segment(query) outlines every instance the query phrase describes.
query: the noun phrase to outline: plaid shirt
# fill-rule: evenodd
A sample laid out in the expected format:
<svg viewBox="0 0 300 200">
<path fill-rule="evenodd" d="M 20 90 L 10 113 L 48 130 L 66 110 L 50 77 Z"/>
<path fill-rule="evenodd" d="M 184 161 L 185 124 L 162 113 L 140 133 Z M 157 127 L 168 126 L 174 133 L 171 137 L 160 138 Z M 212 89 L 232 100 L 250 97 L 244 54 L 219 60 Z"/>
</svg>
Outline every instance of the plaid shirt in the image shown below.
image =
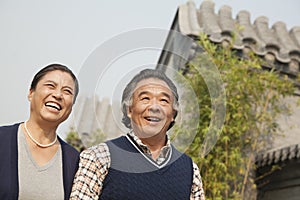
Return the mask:
<svg viewBox="0 0 300 200">
<path fill-rule="evenodd" d="M 70 198 L 72 200 L 97 200 L 101 193 L 104 181 L 109 169 L 110 165 L 110 155 L 108 147 L 105 143 L 102 143 L 83 151 L 80 155 L 80 159 L 79 168 L 75 176 L 72 191 Z M 190 200 L 205 200 L 204 192 L 201 178 L 199 169 L 197 165 L 193 161 L 193 180 L 190 197 Z M 166 145 L 162 148 L 158 157 L 155 161 L 159 164 L 163 162 L 169 155 L 170 147 L 170 140 L 168 139 Z M 131 132 L 129 134 L 144 152 L 147 155 L 151 157 L 151 153 L 148 147 L 142 143 L 140 139 Z"/>
</svg>

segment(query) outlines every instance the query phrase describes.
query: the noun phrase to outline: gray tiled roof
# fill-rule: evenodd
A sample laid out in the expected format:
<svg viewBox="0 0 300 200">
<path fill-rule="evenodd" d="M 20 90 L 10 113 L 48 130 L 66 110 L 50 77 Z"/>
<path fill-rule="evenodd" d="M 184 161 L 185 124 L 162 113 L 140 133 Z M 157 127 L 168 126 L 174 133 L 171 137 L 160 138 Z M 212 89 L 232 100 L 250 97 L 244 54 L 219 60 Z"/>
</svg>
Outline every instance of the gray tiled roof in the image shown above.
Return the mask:
<svg viewBox="0 0 300 200">
<path fill-rule="evenodd" d="M 288 31 L 285 22 L 276 22 L 269 29 L 268 18 L 264 16 L 256 18 L 253 25 L 250 20 L 250 13 L 245 10 L 239 11 L 235 19 L 232 16 L 231 6 L 225 5 L 219 9 L 218 13 L 215 13 L 213 1 L 204 0 L 198 9 L 193 1 L 189 1 L 178 8 L 178 23 L 180 32 L 186 35 L 198 37 L 200 32 L 208 34 L 211 41 L 216 43 L 229 42 L 234 42 L 233 47 L 240 50 L 249 49 L 253 50 L 257 55 L 262 56 L 271 63 L 279 62 L 284 65 L 285 73 L 291 74 L 295 74 L 299 73 L 300 64 L 300 26 L 294 27 Z M 233 35 L 235 36 L 235 40 L 233 41 Z"/>
<path fill-rule="evenodd" d="M 261 167 L 269 165 L 273 165 L 278 163 L 283 162 L 294 159 L 300 159 L 300 148 L 299 144 L 295 144 L 297 145 L 294 145 L 271 151 L 262 153 L 257 156 L 256 161 L 256 165 L 258 168 Z"/>
<path fill-rule="evenodd" d="M 226 5 L 220 8 L 216 14 L 213 1 L 204 0 L 198 9 L 193 1 L 189 1 L 185 4 L 179 6 L 176 18 L 178 31 L 185 35 L 197 38 L 201 32 L 207 34 L 212 42 L 220 44 L 228 42 L 233 43 L 233 48 L 246 53 L 250 48 L 256 54 L 264 58 L 267 62 L 269 67 L 275 67 L 285 73 L 295 77 L 300 71 L 300 26 L 294 27 L 288 31 L 285 22 L 276 22 L 269 29 L 268 19 L 265 15 L 255 19 L 252 25 L 249 12 L 245 10 L 240 11 L 234 19 L 232 15 L 231 7 Z M 270 165 L 293 159 L 300 159 L 300 144 L 296 144 L 299 140 L 299 128 L 292 133 L 286 132 L 294 139 L 292 143 L 286 139 L 280 139 L 283 141 L 276 141 L 274 148 L 269 151 L 259 154 L 256 159 L 257 165 L 259 167 Z"/>
</svg>

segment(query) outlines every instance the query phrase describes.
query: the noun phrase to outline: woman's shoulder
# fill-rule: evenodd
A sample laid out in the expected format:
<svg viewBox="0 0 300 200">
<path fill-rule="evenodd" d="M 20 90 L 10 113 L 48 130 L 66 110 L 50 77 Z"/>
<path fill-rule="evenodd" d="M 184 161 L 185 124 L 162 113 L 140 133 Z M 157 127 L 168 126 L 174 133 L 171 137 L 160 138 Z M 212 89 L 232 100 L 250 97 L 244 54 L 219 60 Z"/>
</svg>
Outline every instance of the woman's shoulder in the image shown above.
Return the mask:
<svg viewBox="0 0 300 200">
<path fill-rule="evenodd" d="M 68 154 L 69 155 L 71 154 L 77 157 L 79 157 L 79 152 L 72 146 L 66 142 L 58 136 L 59 141 L 62 147 L 62 151 Z"/>
<path fill-rule="evenodd" d="M 0 126 L 0 134 L 6 134 L 10 132 L 15 132 L 17 131 L 20 124 L 21 123 L 16 123 L 14 124 L 8 125 L 4 125 Z"/>
</svg>

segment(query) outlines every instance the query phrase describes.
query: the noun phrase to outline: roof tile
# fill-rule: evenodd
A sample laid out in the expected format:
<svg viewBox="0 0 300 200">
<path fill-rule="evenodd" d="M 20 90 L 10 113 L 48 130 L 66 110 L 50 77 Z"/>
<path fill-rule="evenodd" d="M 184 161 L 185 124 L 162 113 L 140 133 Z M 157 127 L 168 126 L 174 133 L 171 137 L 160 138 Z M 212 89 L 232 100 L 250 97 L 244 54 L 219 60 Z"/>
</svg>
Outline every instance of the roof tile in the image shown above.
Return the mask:
<svg viewBox="0 0 300 200">
<path fill-rule="evenodd" d="M 193 1 L 189 1 L 185 4 L 179 6 L 178 14 L 179 20 L 179 28 L 180 32 L 186 35 L 197 37 L 199 36 L 200 32 L 206 33 L 209 37 L 210 40 L 216 43 L 221 43 L 224 41 L 232 41 L 234 33 L 236 39 L 234 42 L 233 47 L 237 49 L 245 49 L 250 48 L 258 55 L 267 57 L 266 59 L 270 57 L 270 55 L 274 55 L 274 59 L 270 61 L 283 63 L 287 65 L 287 69 L 291 65 L 294 67 L 288 72 L 292 73 L 299 72 L 300 64 L 300 26 L 294 27 L 289 31 L 288 31 L 284 22 L 276 22 L 270 28 L 268 23 L 269 19 L 265 16 L 261 16 L 255 19 L 253 25 L 250 20 L 250 13 L 246 10 L 239 11 L 235 19 L 232 18 L 232 14 L 231 7 L 226 5 L 222 6 L 216 15 L 214 8 L 215 5 L 213 1 L 208 0 L 204 0 L 198 9 Z"/>
</svg>

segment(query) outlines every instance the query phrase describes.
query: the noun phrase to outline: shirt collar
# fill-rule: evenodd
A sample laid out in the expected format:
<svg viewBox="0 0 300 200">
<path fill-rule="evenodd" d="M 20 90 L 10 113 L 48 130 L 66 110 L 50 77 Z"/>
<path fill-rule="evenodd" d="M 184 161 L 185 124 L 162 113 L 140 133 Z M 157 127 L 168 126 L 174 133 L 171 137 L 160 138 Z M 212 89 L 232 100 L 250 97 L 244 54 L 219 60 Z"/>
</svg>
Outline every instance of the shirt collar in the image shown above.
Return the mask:
<svg viewBox="0 0 300 200">
<path fill-rule="evenodd" d="M 171 148 L 171 143 L 169 138 L 168 135 L 166 135 L 167 139 L 166 145 L 162 147 L 162 148 L 158 157 L 156 160 L 156 162 L 160 163 L 166 159 L 169 154 L 169 152 Z M 128 134 L 135 142 L 140 148 L 144 153 L 150 156 L 151 156 L 151 152 L 147 145 L 146 145 L 137 137 L 133 131 L 132 129 Z"/>
</svg>

